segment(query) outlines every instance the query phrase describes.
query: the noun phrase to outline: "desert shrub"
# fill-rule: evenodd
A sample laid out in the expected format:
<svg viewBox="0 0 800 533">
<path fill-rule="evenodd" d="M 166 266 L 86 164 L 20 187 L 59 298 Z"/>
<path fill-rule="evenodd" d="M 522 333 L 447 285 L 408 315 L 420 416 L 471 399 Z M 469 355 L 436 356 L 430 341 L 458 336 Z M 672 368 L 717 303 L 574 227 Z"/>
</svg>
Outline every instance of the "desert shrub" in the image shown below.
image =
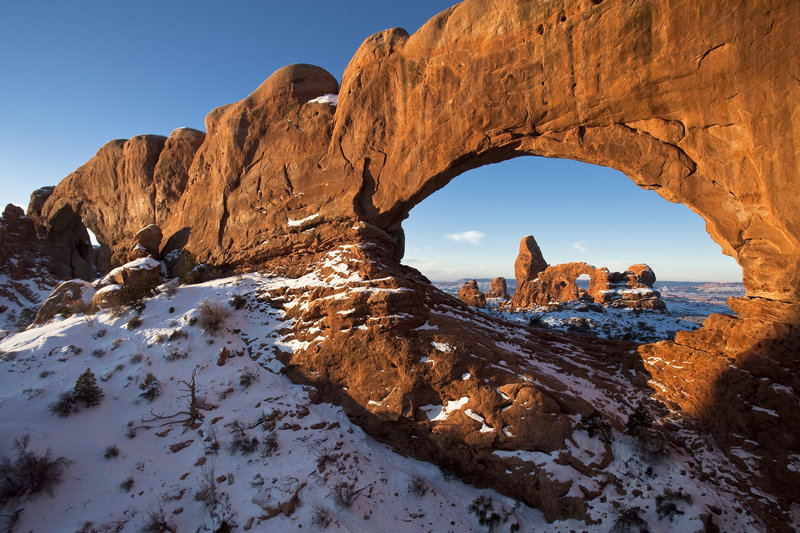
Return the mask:
<svg viewBox="0 0 800 533">
<path fill-rule="evenodd" d="M 148 372 L 146 378 L 139 386 L 140 392 L 139 396 L 147 401 L 148 403 L 153 401 L 160 393 L 160 382 L 153 374 Z"/>
<path fill-rule="evenodd" d="M 228 303 L 232 307 L 236 310 L 241 310 L 247 303 L 247 298 L 240 294 L 235 294 L 231 296 L 231 297 Z"/>
<path fill-rule="evenodd" d="M 120 454 L 120 450 L 116 444 L 114 444 L 106 447 L 104 454 L 104 458 L 107 459 L 117 458 Z"/>
<path fill-rule="evenodd" d="M 331 522 L 331 519 L 327 510 L 319 505 L 315 505 L 313 508 L 311 518 L 311 524 L 319 529 L 324 529 L 328 528 Z"/>
<path fill-rule="evenodd" d="M 230 522 L 234 516 L 231 507 L 228 495 L 220 490 L 217 484 L 213 466 L 203 468 L 202 475 L 203 481 L 194 496 L 196 501 L 202 502 L 208 513 L 212 523 L 212 530 L 216 533 L 222 533 L 230 531 Z"/>
<path fill-rule="evenodd" d="M 195 284 L 203 281 L 204 271 L 203 265 L 198 264 L 194 255 L 189 252 L 184 250 L 180 254 L 176 265 L 174 271 L 178 278 L 180 284 Z"/>
<path fill-rule="evenodd" d="M 478 519 L 479 524 L 487 527 L 491 530 L 502 522 L 502 517 L 494 510 L 492 498 L 482 495 L 471 502 L 468 508 Z"/>
<path fill-rule="evenodd" d="M 107 330 L 105 329 L 101 329 L 96 332 L 92 334 L 92 338 L 96 340 L 103 337 L 107 334 Z"/>
<path fill-rule="evenodd" d="M 137 353 L 130 356 L 130 363 L 133 364 L 137 364 L 143 361 L 143 355 L 139 353 Z"/>
<path fill-rule="evenodd" d="M 69 392 L 62 392 L 59 396 L 58 400 L 49 406 L 49 410 L 54 414 L 60 417 L 66 417 L 70 415 L 75 408 L 75 403 L 72 392 L 68 391 Z"/>
<path fill-rule="evenodd" d="M 363 488 L 356 490 L 354 485 L 349 484 L 345 482 L 340 482 L 332 489 L 331 496 L 335 504 L 345 509 L 351 508 Z"/>
<path fill-rule="evenodd" d="M 457 477 L 455 465 L 450 459 L 444 457 L 437 465 L 445 481 L 450 481 L 456 479 Z"/>
<path fill-rule="evenodd" d="M 141 530 L 144 533 L 177 533 L 177 528 L 174 523 L 170 522 L 167 518 L 162 508 L 157 511 L 151 511 L 147 516 L 146 521 Z"/>
<path fill-rule="evenodd" d="M 337 461 L 337 457 L 330 449 L 323 447 L 318 451 L 316 459 L 316 463 L 317 469 L 321 472 L 323 472 L 328 464 L 333 464 Z"/>
<path fill-rule="evenodd" d="M 168 353 L 164 356 L 166 361 L 171 362 L 181 359 L 184 359 L 188 357 L 188 353 L 180 351 L 177 347 L 170 347 Z"/>
<path fill-rule="evenodd" d="M 106 355 L 106 351 L 98 348 L 98 349 L 93 350 L 91 353 L 92 356 L 96 358 L 100 358 Z"/>
<path fill-rule="evenodd" d="M 258 448 L 259 440 L 255 437 L 250 437 L 247 435 L 245 426 L 240 421 L 234 421 L 231 425 L 233 438 L 230 446 L 232 454 L 239 452 L 244 455 L 248 455 L 254 452 Z"/>
<path fill-rule="evenodd" d="M 279 445 L 276 433 L 271 432 L 263 439 L 262 451 L 262 455 L 266 457 L 271 456 L 278 449 Z"/>
<path fill-rule="evenodd" d="M 239 384 L 241 387 L 246 389 L 254 383 L 259 381 L 258 373 L 255 369 L 248 367 L 241 371 L 239 378 Z"/>
<path fill-rule="evenodd" d="M 96 378 L 91 370 L 87 369 L 84 373 L 80 375 L 75 384 L 73 391 L 73 401 L 82 403 L 87 407 L 98 405 L 102 400 L 104 393 L 102 389 L 97 385 Z"/>
<path fill-rule="evenodd" d="M 125 432 L 125 436 L 129 439 L 132 439 L 136 437 L 136 427 L 133 421 L 130 421 L 127 425 Z"/>
<path fill-rule="evenodd" d="M 120 307 L 127 308 L 132 308 L 137 314 L 141 314 L 144 310 L 146 306 L 145 298 L 153 296 L 155 292 L 153 288 L 145 286 L 127 285 L 122 285 L 116 297 Z"/>
<path fill-rule="evenodd" d="M 142 323 L 143 322 L 140 315 L 135 315 L 127 322 L 126 327 L 128 330 L 132 330 L 138 328 Z"/>
<path fill-rule="evenodd" d="M 219 303 L 205 298 L 200 304 L 199 309 L 198 322 L 201 328 L 205 331 L 214 334 L 222 328 L 226 320 L 230 314 L 229 310 Z"/>
<path fill-rule="evenodd" d="M 533 327 L 542 328 L 547 328 L 549 327 L 547 323 L 543 320 L 541 316 L 537 315 L 535 315 L 529 319 L 529 326 Z"/>
<path fill-rule="evenodd" d="M 134 484 L 134 478 L 131 476 L 127 477 L 124 481 L 120 483 L 120 489 L 126 492 L 128 492 L 133 488 Z"/>
<path fill-rule="evenodd" d="M 71 463 L 65 457 L 54 457 L 51 450 L 41 453 L 29 450 L 30 436 L 26 435 L 14 441 L 16 456 L 13 460 L 7 457 L 0 458 L 0 506 L 4 505 L 11 500 L 30 494 L 36 494 L 42 491 L 51 492 L 53 487 L 61 481 L 64 469 Z"/>
<path fill-rule="evenodd" d="M 407 489 L 408 493 L 418 498 L 423 497 L 426 493 L 428 489 L 426 484 L 425 479 L 418 474 L 415 474 L 410 477 Z"/>
<path fill-rule="evenodd" d="M 176 329 L 171 332 L 168 337 L 169 341 L 173 341 L 178 339 L 181 338 L 188 338 L 188 334 L 180 329 Z"/>
<path fill-rule="evenodd" d="M 627 433 L 634 436 L 640 435 L 645 430 L 649 429 L 654 424 L 654 419 L 644 404 L 641 401 L 630 416 L 626 424 Z"/>
<path fill-rule="evenodd" d="M 617 513 L 615 521 L 612 526 L 609 533 L 649 533 L 648 523 L 643 518 L 639 516 L 642 511 L 639 507 L 627 507 L 620 509 Z"/>
<path fill-rule="evenodd" d="M 613 440 L 611 426 L 605 421 L 600 413 L 595 411 L 589 415 L 582 415 L 581 420 L 578 426 L 578 429 L 587 431 L 590 437 L 593 437 L 597 436 L 602 442 L 609 443 Z"/>
<path fill-rule="evenodd" d="M 671 523 L 675 517 L 685 513 L 677 506 L 677 502 L 683 501 L 688 504 L 692 504 L 692 499 L 691 495 L 683 493 L 681 489 L 674 491 L 670 489 L 665 489 L 664 493 L 656 497 L 656 510 L 660 519 L 668 518 Z"/>
</svg>

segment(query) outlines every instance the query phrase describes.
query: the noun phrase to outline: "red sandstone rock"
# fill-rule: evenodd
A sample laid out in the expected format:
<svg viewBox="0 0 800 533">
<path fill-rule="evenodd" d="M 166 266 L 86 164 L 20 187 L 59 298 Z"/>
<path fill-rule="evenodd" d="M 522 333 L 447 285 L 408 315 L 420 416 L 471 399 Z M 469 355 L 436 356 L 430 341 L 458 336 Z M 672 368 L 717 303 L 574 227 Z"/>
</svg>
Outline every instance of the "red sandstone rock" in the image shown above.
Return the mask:
<svg viewBox="0 0 800 533">
<path fill-rule="evenodd" d="M 509 298 L 506 281 L 504 277 L 495 277 L 491 283 L 489 291 L 486 295 L 487 298 L 503 299 L 506 300 Z"/>
<path fill-rule="evenodd" d="M 113 270 L 97 284 L 99 289 L 108 285 L 118 285 L 123 286 L 138 292 L 143 292 L 158 286 L 161 281 L 162 263 L 150 257 L 147 257 L 135 260 Z"/>
<path fill-rule="evenodd" d="M 131 247 L 131 260 L 149 256 L 156 258 L 159 256 L 160 244 L 163 236 L 159 227 L 155 224 L 151 224 L 138 231 L 134 237 Z"/>
<path fill-rule="evenodd" d="M 800 92 L 796 79 L 798 2 L 780 2 L 767 9 L 757 1 L 732 7 L 725 2 L 671 4 L 662 2 L 491 2 L 468 0 L 438 15 L 412 36 L 396 28 L 367 38 L 346 69 L 340 91 L 332 77 L 316 67 L 296 65 L 279 70 L 245 100 L 214 110 L 207 118 L 208 133 L 200 148 L 188 142 L 175 166 L 190 177 L 178 199 L 181 180 L 163 204 L 170 213 L 162 225 L 170 249 L 184 249 L 213 266 L 251 268 L 265 263 L 299 275 L 312 260 L 344 243 L 374 246 L 387 265 L 396 263 L 402 247 L 401 222 L 415 205 L 467 169 L 525 154 L 570 158 L 620 169 L 639 185 L 689 207 L 705 219 L 710 236 L 743 267 L 749 301 L 736 303 L 748 312 L 740 318 L 710 318 L 700 331 L 640 349 L 659 391 L 715 428 L 719 436 L 736 434 L 758 442 L 763 473 L 747 480 L 782 501 L 758 512 L 780 529 L 780 511 L 798 500 L 796 476 L 786 466 L 786 457 L 800 452 L 795 436 L 765 416 L 796 423 L 797 359 L 800 289 L 800 199 L 793 117 Z M 409 271 L 373 264 L 367 278 L 391 277 L 380 296 L 353 295 L 354 317 L 336 316 L 341 309 L 310 299 L 309 317 L 325 322 L 331 341 L 294 356 L 297 372 L 306 372 L 369 431 L 401 447 L 411 432 L 401 421 L 419 405 L 474 393 L 485 420 L 496 425 L 499 403 L 473 384 L 458 383 L 468 357 L 458 352 L 440 356 L 442 365 L 411 367 L 429 347 L 431 338 L 400 338 L 422 323 L 435 297 Z M 141 226 L 159 221 L 153 182 L 167 139 L 144 136 L 110 143 L 56 188 L 33 219 L 71 272 L 89 269 L 90 263 L 81 247 L 81 218 L 112 248 L 118 265 L 128 237 Z M 581 516 L 580 498 L 565 498 L 568 487 L 540 475 L 541 487 L 503 477 L 509 463 L 497 460 L 474 419 L 458 415 L 450 428 L 435 429 L 419 457 L 452 460 L 467 479 L 484 483 L 496 474 L 503 489 L 544 510 L 547 519 Z M 368 396 L 396 383 L 404 386 L 386 401 L 395 425 L 365 417 Z M 470 329 L 441 319 L 441 335 L 470 338 Z M 558 287 L 544 271 L 548 294 L 583 297 L 568 284 Z M 508 354 L 488 353 L 476 337 L 461 346 L 493 361 Z M 310 101 L 327 92 L 339 94 L 338 107 Z M 427 370 L 422 393 L 406 377 Z M 367 331 L 333 329 L 360 319 Z M 617 279 L 596 270 L 598 288 Z M 351 377 L 356 383 L 349 398 L 341 390 Z M 469 471 L 476 463 L 487 469 L 483 474 Z M 559 401 L 579 404 L 565 393 Z"/>
<path fill-rule="evenodd" d="M 82 313 L 87 311 L 91 305 L 96 290 L 92 284 L 82 280 L 71 280 L 59 284 L 53 292 L 48 297 L 39 309 L 33 324 L 43 324 L 50 320 L 57 314 L 63 311 L 68 311 L 71 313 Z"/>
<path fill-rule="evenodd" d="M 652 288 L 656 280 L 655 274 L 649 266 L 644 264 L 636 264 L 629 267 L 628 268 L 625 273 L 628 277 L 629 281 L 628 284 L 629 288 L 640 288 L 645 287 Z"/>
<path fill-rule="evenodd" d="M 548 267 L 540 249 L 533 236 L 527 236 L 522 238 L 520 243 L 519 252 L 514 264 L 516 281 L 518 288 L 525 283 L 533 280 Z"/>
<path fill-rule="evenodd" d="M 476 280 L 472 279 L 464 284 L 459 291 L 459 299 L 470 306 L 477 307 L 485 307 L 486 303 L 486 295 L 480 291 Z"/>
</svg>

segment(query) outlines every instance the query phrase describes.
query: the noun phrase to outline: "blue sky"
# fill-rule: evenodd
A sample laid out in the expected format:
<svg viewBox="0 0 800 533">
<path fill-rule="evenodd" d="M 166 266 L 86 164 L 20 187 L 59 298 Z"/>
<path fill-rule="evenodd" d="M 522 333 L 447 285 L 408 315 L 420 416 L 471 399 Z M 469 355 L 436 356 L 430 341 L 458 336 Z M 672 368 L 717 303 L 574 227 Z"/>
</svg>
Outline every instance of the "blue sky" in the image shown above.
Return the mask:
<svg viewBox="0 0 800 533">
<path fill-rule="evenodd" d="M 420 270 L 433 280 L 453 280 L 465 277 L 514 277 L 513 266 L 522 236 L 534 235 L 548 264 L 582 261 L 620 271 L 635 263 L 646 263 L 653 268 L 659 281 L 741 281 L 741 269 L 733 259 L 724 255 L 706 232 L 703 219 L 683 205 L 670 203 L 653 192 L 641 189 L 622 173 L 613 169 L 567 160 L 528 156 L 478 168 L 459 176 L 414 208 L 403 225 L 406 233 L 406 253 L 404 262 Z"/>
<path fill-rule="evenodd" d="M 181 125 L 202 129 L 205 115 L 213 108 L 244 98 L 272 72 L 288 64 L 302 62 L 323 66 L 339 80 L 347 63 L 366 36 L 395 25 L 412 31 L 455 2 L 439 0 L 304 2 L 207 2 L 203 1 L 61 2 L 6 2 L 0 22 L 0 202 L 26 206 L 32 189 L 57 182 L 86 161 L 108 140 L 148 133 L 167 135 Z M 683 206 L 670 204 L 653 193 L 641 190 L 618 172 L 569 162 L 523 158 L 467 172 L 415 208 L 405 225 L 408 241 L 406 260 L 433 279 L 454 279 L 467 276 L 511 275 L 520 236 L 534 233 L 549 263 L 578 260 L 619 268 L 640 261 L 650 263 L 660 279 L 741 280 L 741 271 L 732 259 L 725 257 L 705 233 L 701 219 Z M 446 237 L 471 231 L 484 234 L 483 238 L 455 241 Z"/>
</svg>

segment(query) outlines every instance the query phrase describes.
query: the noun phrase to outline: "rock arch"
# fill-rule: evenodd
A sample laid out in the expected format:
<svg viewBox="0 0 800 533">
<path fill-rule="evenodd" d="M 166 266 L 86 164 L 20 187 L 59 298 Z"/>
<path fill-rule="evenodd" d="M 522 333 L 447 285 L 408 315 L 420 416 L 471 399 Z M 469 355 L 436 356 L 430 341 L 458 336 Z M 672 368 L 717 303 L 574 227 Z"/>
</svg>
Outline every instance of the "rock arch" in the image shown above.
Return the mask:
<svg viewBox="0 0 800 533">
<path fill-rule="evenodd" d="M 786 456 L 800 452 L 800 435 L 784 429 L 800 425 L 797 348 L 800 344 L 800 186 L 800 106 L 800 45 L 795 37 L 800 5 L 797 1 L 693 2 L 597 0 L 467 0 L 436 16 L 413 35 L 396 28 L 368 37 L 348 65 L 341 84 L 321 68 L 296 64 L 277 71 L 247 98 L 212 111 L 206 118 L 207 133 L 177 132 L 168 138 L 147 136 L 107 144 L 94 158 L 58 185 L 41 207 L 37 222 L 47 231 L 57 228 L 64 212 L 84 221 L 121 258 L 129 238 L 147 223 L 161 223 L 166 242 L 186 249 L 200 261 L 223 268 L 283 267 L 285 273 L 303 275 L 310 260 L 342 244 L 370 243 L 355 250 L 367 276 L 405 290 L 360 304 L 395 317 L 387 325 L 407 329 L 428 312 L 426 297 L 438 298 L 418 275 L 399 266 L 403 240 L 401 224 L 413 206 L 466 170 L 526 154 L 567 158 L 613 167 L 670 201 L 684 203 L 706 220 L 709 235 L 742 266 L 748 297 L 730 301 L 739 317 L 712 315 L 701 329 L 638 350 L 662 396 L 709 423 L 720 439 L 749 438 L 763 447 L 764 483 L 793 502 L 800 498 L 796 472 L 787 469 Z M 394 353 L 397 336 L 370 331 L 309 354 L 332 384 L 348 368 L 341 359 L 381 345 L 385 353 Z M 366 429 L 381 435 L 383 419 L 370 420 L 361 410 Z M 366 398 L 349 399 L 351 414 L 366 405 Z M 405 416 L 408 397 L 397 398 L 397 417 Z M 338 92 L 338 106 L 316 97 Z M 340 332 L 342 317 L 333 316 L 331 331 Z M 446 326 L 457 332 L 456 320 Z"/>
</svg>

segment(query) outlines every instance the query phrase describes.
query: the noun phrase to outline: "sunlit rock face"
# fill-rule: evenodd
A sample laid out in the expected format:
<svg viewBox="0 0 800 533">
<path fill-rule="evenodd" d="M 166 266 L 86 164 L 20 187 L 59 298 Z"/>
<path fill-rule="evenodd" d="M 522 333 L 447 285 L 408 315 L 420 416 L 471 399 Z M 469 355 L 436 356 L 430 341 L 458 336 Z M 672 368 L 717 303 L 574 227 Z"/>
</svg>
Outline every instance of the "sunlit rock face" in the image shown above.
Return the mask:
<svg viewBox="0 0 800 533">
<path fill-rule="evenodd" d="M 199 261 L 220 268 L 256 269 L 265 266 L 292 276 L 304 275 L 310 262 L 343 245 L 357 246 L 376 266 L 363 274 L 369 279 L 392 278 L 387 291 L 356 304 L 388 318 L 371 322 L 376 331 L 332 344 L 354 351 L 378 345 L 392 352 L 391 333 L 413 314 L 434 305 L 416 273 L 399 265 L 403 244 L 401 224 L 413 207 L 465 170 L 523 155 L 564 157 L 615 168 L 670 201 L 684 203 L 706 220 L 709 235 L 742 266 L 748 296 L 731 302 L 739 317 L 711 316 L 699 331 L 638 349 L 654 388 L 667 401 L 702 419 L 730 446 L 753 440 L 762 474 L 754 474 L 760 490 L 781 495 L 764 515 L 800 499 L 798 473 L 777 458 L 800 452 L 800 437 L 779 427 L 800 421 L 797 399 L 800 312 L 800 230 L 797 113 L 800 2 L 774 4 L 717 2 L 527 1 L 491 2 L 468 0 L 434 17 L 413 35 L 395 28 L 368 37 L 348 65 L 340 85 L 321 68 L 297 64 L 277 71 L 246 99 L 214 110 L 206 117 L 206 133 L 179 130 L 167 138 L 147 135 L 109 143 L 35 207 L 37 231 L 63 248 L 61 259 L 88 270 L 80 238 L 56 243 L 60 227 L 77 228 L 82 219 L 113 252 L 114 265 L 120 264 L 131 237 L 142 227 L 156 222 L 163 230 L 162 253 L 184 250 Z M 311 361 L 337 355 L 322 344 L 317 355 L 294 354 L 299 375 L 310 376 Z M 390 401 L 399 420 L 410 415 L 402 395 Z M 456 430 L 448 435 L 460 443 L 470 441 Z M 440 327 L 459 333 L 459 325 L 444 321 Z M 406 347 L 416 358 L 419 348 L 413 342 Z M 580 516 L 579 505 L 563 512 Z M 332 329 L 323 338 L 338 337 Z"/>
</svg>

